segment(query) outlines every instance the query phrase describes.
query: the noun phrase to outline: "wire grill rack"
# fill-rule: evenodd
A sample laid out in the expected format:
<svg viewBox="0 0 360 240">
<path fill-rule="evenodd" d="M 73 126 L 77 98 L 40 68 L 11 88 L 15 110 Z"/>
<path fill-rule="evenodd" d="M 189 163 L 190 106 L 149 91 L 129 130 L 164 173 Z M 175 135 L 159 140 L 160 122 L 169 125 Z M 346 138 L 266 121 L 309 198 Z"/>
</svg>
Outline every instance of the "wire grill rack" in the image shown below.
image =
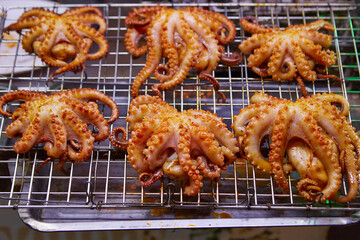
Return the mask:
<svg viewBox="0 0 360 240">
<path fill-rule="evenodd" d="M 46 231 L 70 230 L 163 228 L 216 227 L 304 225 L 345 224 L 355 222 L 359 219 L 360 201 L 359 197 L 349 204 L 338 204 L 330 202 L 321 204 L 305 202 L 295 188 L 298 178 L 295 173 L 289 176 L 290 194 L 281 193 L 271 176 L 260 173 L 245 161 L 237 161 L 223 173 L 219 182 L 205 180 L 201 193 L 194 197 L 184 196 L 179 184 L 165 177 L 151 186 L 144 188 L 138 182 L 138 175 L 127 162 L 125 152 L 114 149 L 108 140 L 97 144 L 89 160 L 75 164 L 68 162 L 64 166 L 69 172 L 65 175 L 57 170 L 57 162 L 49 162 L 37 172 L 36 168 L 47 158 L 40 145 L 25 154 L 16 154 L 12 148 L 15 141 L 5 136 L 5 129 L 12 120 L 0 118 L 0 208 L 16 208 L 25 222 L 34 228 Z M 110 127 L 128 127 L 125 120 L 131 99 L 130 90 L 132 81 L 145 63 L 147 57 L 133 58 L 124 48 L 124 36 L 126 29 L 124 20 L 130 10 L 143 4 L 106 4 L 97 6 L 102 10 L 108 26 L 106 34 L 110 47 L 108 55 L 99 61 L 87 61 L 85 71 L 76 74 L 68 73 L 55 79 L 53 83 L 46 81 L 53 70 L 42 63 L 35 55 L 26 53 L 21 49 L 21 35 L 3 36 L 0 45 L 0 94 L 22 88 L 49 92 L 73 88 L 92 88 L 100 90 L 114 99 L 120 111 L 119 119 Z M 249 35 L 239 26 L 239 20 L 244 16 L 251 15 L 256 17 L 260 24 L 283 28 L 291 24 L 302 24 L 324 18 L 335 26 L 334 36 L 331 49 L 335 51 L 338 60 L 336 64 L 327 68 L 327 73 L 336 75 L 343 79 L 341 84 L 329 79 L 305 84 L 309 94 L 328 92 L 344 95 L 350 101 L 351 109 L 349 118 L 356 129 L 360 130 L 360 69 L 358 49 L 360 38 L 360 19 L 357 4 L 269 4 L 238 3 L 216 4 L 193 4 L 222 13 L 237 24 L 237 36 L 234 42 L 226 47 L 227 54 L 237 50 L 237 45 Z M 194 108 L 216 112 L 229 127 L 235 114 L 248 105 L 253 92 L 262 91 L 275 96 L 296 100 L 301 95 L 300 87 L 294 82 L 275 83 L 266 78 L 260 78 L 247 68 L 246 57 L 239 66 L 229 67 L 220 64 L 214 74 L 227 98 L 226 103 L 217 103 L 217 97 L 210 84 L 199 80 L 195 72 L 191 72 L 187 79 L 173 90 L 164 92 L 164 99 L 179 110 Z M 23 7 L 7 8 L 1 20 L 2 27 L 16 21 L 18 16 L 28 9 Z M 140 94 L 152 94 L 149 87 L 155 82 L 151 77 L 140 89 Z M 77 5 L 54 5 L 52 10 L 60 13 Z M 100 108 L 106 118 L 110 117 L 110 110 L 100 104 Z M 15 109 L 20 103 L 9 103 L 7 109 Z M 184 4 L 169 4 L 173 7 L 184 7 Z"/>
</svg>

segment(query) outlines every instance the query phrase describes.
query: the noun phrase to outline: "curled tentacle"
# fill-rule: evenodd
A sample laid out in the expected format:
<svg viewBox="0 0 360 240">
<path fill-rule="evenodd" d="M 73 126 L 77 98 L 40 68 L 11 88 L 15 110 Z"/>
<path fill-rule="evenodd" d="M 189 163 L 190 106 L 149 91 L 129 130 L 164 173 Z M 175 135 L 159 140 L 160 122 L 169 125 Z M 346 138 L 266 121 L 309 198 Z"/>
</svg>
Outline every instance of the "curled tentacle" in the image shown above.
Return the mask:
<svg viewBox="0 0 360 240">
<path fill-rule="evenodd" d="M 239 64 L 242 60 L 242 55 L 240 53 L 236 52 L 233 53 L 229 56 L 227 56 L 223 53 L 222 52 L 221 58 L 221 62 L 229 66 L 233 66 Z"/>
<path fill-rule="evenodd" d="M 127 148 L 129 144 L 128 140 L 126 140 L 126 135 L 127 137 L 126 131 L 125 129 L 121 127 L 118 127 L 114 129 L 109 136 L 109 139 L 114 146 L 121 149 L 125 149 Z M 122 134 L 122 137 L 120 138 L 119 139 L 119 134 Z"/>
<path fill-rule="evenodd" d="M 145 172 L 141 174 L 140 174 L 139 178 L 139 182 L 140 182 L 142 186 L 146 187 L 151 185 L 158 180 L 163 176 L 163 170 L 160 168 L 155 171 L 156 172 L 150 173 Z"/>
</svg>

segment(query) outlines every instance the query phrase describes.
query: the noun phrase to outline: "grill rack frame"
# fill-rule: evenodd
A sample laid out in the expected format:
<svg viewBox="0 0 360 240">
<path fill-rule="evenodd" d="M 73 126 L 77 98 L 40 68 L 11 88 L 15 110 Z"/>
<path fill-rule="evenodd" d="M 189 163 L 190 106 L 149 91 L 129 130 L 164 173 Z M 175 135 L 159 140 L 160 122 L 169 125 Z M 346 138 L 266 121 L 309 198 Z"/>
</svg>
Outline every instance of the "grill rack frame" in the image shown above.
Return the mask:
<svg viewBox="0 0 360 240">
<path fill-rule="evenodd" d="M 0 134 L 0 150 L 8 157 L 1 164 L 6 164 L 9 172 L 0 175 L 0 182 L 11 182 L 10 191 L 0 191 L 0 208 L 16 208 L 25 222 L 34 228 L 45 231 L 72 230 L 161 228 L 262 226 L 346 224 L 359 221 L 359 196 L 352 203 L 343 205 L 331 203 L 323 204 L 303 202 L 290 187 L 290 194 L 282 194 L 278 192 L 271 176 L 267 177 L 257 177 L 259 173 L 246 162 L 233 164 L 219 182 L 205 182 L 209 186 L 196 198 L 188 198 L 182 195 L 181 188 L 166 178 L 149 189 L 133 185 L 137 176 L 126 161 L 126 155 L 115 151 L 108 141 L 98 144 L 88 162 L 75 164 L 69 163 L 69 177 L 56 173 L 56 164 L 51 162 L 41 169 L 40 175 L 35 172 L 36 165 L 41 163 L 44 153 L 39 146 L 28 154 L 17 155 L 13 152 L 11 142 L 5 135 L 5 128 L 9 121 L 1 117 Z M 9 77 L 0 76 L 0 94 L 15 89 L 24 89 L 52 91 L 76 87 L 95 87 L 114 98 L 120 108 L 120 118 L 110 127 L 124 126 L 127 111 L 121 111 L 127 108 L 130 103 L 130 84 L 138 71 L 134 69 L 143 67 L 145 58 L 133 59 L 123 46 L 123 38 L 126 28 L 123 22 L 129 9 L 144 4 L 93 4 L 103 10 L 107 22 L 109 26 L 106 35 L 111 47 L 108 56 L 101 60 L 86 63 L 86 68 L 91 70 L 92 74 L 87 71 L 76 75 L 69 73 L 56 79 L 53 85 L 46 82 L 52 69 L 36 61 L 35 55 L 30 55 L 32 59 L 29 65 L 17 65 L 17 60 L 29 55 L 21 52 L 20 38 L 13 40 L 2 40 L 0 48 L 7 43 L 17 42 L 17 46 Z M 288 24 L 306 23 L 318 18 L 330 20 L 335 26 L 332 48 L 339 59 L 338 63 L 328 68 L 329 73 L 336 72 L 344 80 L 341 86 L 333 86 L 331 79 L 306 85 L 309 92 L 331 92 L 342 94 L 350 100 L 358 93 L 360 68 L 358 50 L 358 39 L 355 33 L 359 28 L 353 26 L 353 20 L 360 23 L 360 17 L 352 15 L 360 5 L 330 3 L 326 4 L 264 4 L 240 3 L 239 4 L 162 4 L 173 7 L 196 6 L 209 8 L 227 15 L 232 20 L 236 21 L 250 11 L 263 24 L 284 27 Z M 221 104 L 216 103 L 216 95 L 209 84 L 201 82 L 193 72 L 188 77 L 189 83 L 185 82 L 173 90 L 164 93 L 165 99 L 180 110 L 191 108 L 211 110 L 219 114 L 229 126 L 239 109 L 248 105 L 248 100 L 255 91 L 264 91 L 273 95 L 295 99 L 300 96 L 299 88 L 294 82 L 286 83 L 276 83 L 256 76 L 246 67 L 246 58 L 239 66 L 233 67 L 220 66 L 214 73 L 227 97 L 229 103 Z M 47 216 L 62 208 L 66 211 L 91 212 L 91 217 L 78 219 L 58 217 L 51 218 Z M 102 213 L 107 210 L 137 216 L 124 221 L 127 217 L 105 213 L 105 217 L 88 223 L 94 216 L 92 209 L 98 209 Z M 359 105 L 351 103 L 351 113 L 349 117 L 356 129 L 360 129 Z M 237 22 L 237 36 L 234 42 L 226 48 L 228 55 L 247 35 Z M 53 9 L 57 11 L 84 5 L 72 4 L 70 5 L 54 5 Z M 115 165 L 123 171 L 122 176 L 113 176 L 110 165 Z M 201 208 L 207 210 L 197 216 L 187 215 L 187 210 L 195 210 Z M 122 191 L 112 191 L 112 180 L 123 184 Z M 53 184 L 65 182 L 69 183 L 60 190 L 52 191 Z M 142 93 L 147 93 L 149 87 L 154 82 L 151 78 L 141 89 Z M 19 9 L 28 10 L 23 7 L 11 7 L 4 10 L 5 14 Z M 3 15 L 1 19 L 2 27 L 13 19 Z M 353 44 L 353 53 L 342 50 L 343 44 L 347 46 Z M 345 64 L 344 58 L 350 58 L 354 56 L 356 64 Z M 337 26 L 336 21 L 349 21 L 349 27 Z M 233 185 L 233 192 L 223 192 L 224 185 Z M 18 73 L 17 68 L 28 68 L 32 69 L 24 73 Z M 42 182 L 47 182 L 46 190 L 37 189 Z M 290 186 L 294 186 L 296 180 L 289 176 Z M 343 37 L 341 30 L 345 32 L 350 31 L 350 37 Z M 240 175 L 238 168 L 245 168 L 245 176 Z M 262 181 L 270 190 L 263 192 Z M 357 70 L 358 74 L 348 74 L 353 68 Z M 17 103 L 8 104 L 10 108 L 18 107 Z M 76 171 L 88 168 L 87 174 Z M 230 216 L 238 220 L 234 221 L 224 218 Z M 142 211 L 144 217 L 138 216 L 138 210 Z M 74 222 L 87 224 L 74 226 Z M 243 212 L 250 217 L 240 217 Z M 12 54 L 0 54 L 1 58 Z M 167 209 L 163 212 L 155 212 L 159 209 Z M 108 114 L 103 106 L 99 106 L 103 111 Z M 322 16 L 328 9 L 330 14 Z M 124 70 L 125 74 L 119 74 L 119 70 Z M 265 214 L 268 218 L 263 215 L 264 210 L 271 214 Z M 123 63 L 124 58 L 128 58 L 128 62 Z M 74 184 L 79 184 L 74 192 Z M 234 196 L 230 203 L 228 197 Z M 114 7 L 120 17 L 116 16 Z M 121 160 L 114 159 L 119 155 Z M 0 65 L 5 69 L 8 65 Z M 126 191 L 130 186 L 130 194 Z M 270 22 L 265 20 L 270 16 Z M 241 100 L 237 99 L 240 94 Z"/>
</svg>

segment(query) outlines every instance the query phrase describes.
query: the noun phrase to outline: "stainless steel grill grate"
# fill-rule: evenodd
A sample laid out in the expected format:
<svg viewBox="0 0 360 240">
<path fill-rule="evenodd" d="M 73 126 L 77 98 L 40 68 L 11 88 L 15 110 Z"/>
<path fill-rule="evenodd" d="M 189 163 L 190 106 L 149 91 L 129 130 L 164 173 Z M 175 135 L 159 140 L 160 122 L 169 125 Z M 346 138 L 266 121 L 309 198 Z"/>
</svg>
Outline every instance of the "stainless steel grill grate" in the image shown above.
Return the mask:
<svg viewBox="0 0 360 240">
<path fill-rule="evenodd" d="M 138 175 L 127 162 L 125 152 L 115 150 L 107 140 L 97 144 L 89 160 L 78 164 L 67 163 L 68 174 L 64 175 L 57 170 L 57 162 L 50 162 L 36 173 L 35 169 L 47 158 L 41 146 L 34 148 L 30 153 L 17 155 L 12 149 L 14 141 L 6 137 L 5 130 L 11 120 L 0 117 L 0 208 L 17 208 L 23 220 L 34 228 L 46 231 L 67 230 L 161 228 L 210 227 L 301 225 L 343 224 L 359 221 L 360 197 L 350 204 L 342 205 L 329 202 L 324 204 L 305 202 L 296 191 L 297 175 L 291 175 L 288 180 L 291 186 L 289 195 L 281 193 L 272 178 L 259 173 L 246 162 L 236 162 L 223 174 L 219 182 L 205 181 L 201 194 L 196 197 L 188 197 L 182 194 L 180 185 L 166 178 L 149 187 L 143 188 L 138 182 Z M 127 126 L 125 120 L 131 99 L 130 92 L 131 82 L 144 65 L 146 57 L 135 59 L 126 51 L 123 42 L 126 29 L 124 20 L 131 8 L 141 6 L 134 4 L 95 5 L 103 10 L 108 26 L 106 35 L 110 46 L 110 52 L 103 60 L 86 62 L 86 70 L 77 74 L 68 73 L 55 79 L 54 83 L 46 81 L 53 70 L 41 63 L 36 56 L 25 53 L 21 46 L 21 36 L 3 37 L 0 46 L 0 94 L 17 89 L 52 91 L 73 88 L 93 88 L 104 92 L 115 100 L 120 110 L 120 117 L 111 127 Z M 328 68 L 328 73 L 340 76 L 344 81 L 340 84 L 331 80 L 322 80 L 305 84 L 309 93 L 332 92 L 346 96 L 351 104 L 350 119 L 356 129 L 360 130 L 360 69 L 358 52 L 360 24 L 359 6 L 351 4 L 233 4 L 224 4 L 195 4 L 224 14 L 237 24 L 237 38 L 226 50 L 229 54 L 237 49 L 237 45 L 248 36 L 240 27 L 239 19 L 247 15 L 255 16 L 261 24 L 283 28 L 291 24 L 307 23 L 319 19 L 325 19 L 335 26 L 332 48 L 338 58 L 338 63 Z M 210 85 L 198 79 L 193 71 L 185 82 L 172 91 L 163 92 L 165 100 L 180 110 L 195 108 L 216 112 L 229 127 L 235 114 L 242 108 L 248 105 L 248 100 L 255 91 L 263 91 L 279 97 L 295 99 L 302 95 L 297 83 L 277 83 L 259 77 L 247 68 L 246 60 L 238 66 L 230 67 L 220 65 L 214 73 L 228 102 L 220 104 L 215 101 L 217 97 Z M 22 7 L 7 8 L 2 18 L 3 27 L 17 20 L 18 16 L 27 9 Z M 141 88 L 141 94 L 147 93 L 154 80 L 150 79 Z M 53 9 L 58 12 L 77 5 L 54 5 Z M 110 116 L 110 110 L 101 105 L 105 118 Z M 11 102 L 6 108 L 14 109 L 20 104 Z M 173 4 L 173 7 L 183 7 L 185 4 Z"/>
</svg>

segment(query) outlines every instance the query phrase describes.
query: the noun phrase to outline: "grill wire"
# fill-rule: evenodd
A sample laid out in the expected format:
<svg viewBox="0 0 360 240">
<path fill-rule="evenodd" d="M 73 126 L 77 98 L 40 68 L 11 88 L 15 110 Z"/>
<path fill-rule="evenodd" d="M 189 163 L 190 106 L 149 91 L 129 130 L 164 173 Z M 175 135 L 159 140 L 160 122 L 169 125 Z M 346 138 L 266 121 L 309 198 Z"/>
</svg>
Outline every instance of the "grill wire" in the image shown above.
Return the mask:
<svg viewBox="0 0 360 240">
<path fill-rule="evenodd" d="M 127 209 L 126 213 L 136 219 L 154 218 L 159 215 L 168 219 L 172 208 L 189 210 L 204 209 L 206 218 L 211 218 L 215 208 L 232 213 L 238 210 L 250 216 L 252 211 L 259 209 L 276 210 L 275 214 L 290 211 L 287 216 L 292 216 L 292 210 L 307 210 L 305 216 L 313 216 L 351 217 L 360 209 L 359 196 L 350 204 L 341 204 L 330 202 L 320 204 L 306 202 L 298 193 L 295 186 L 300 177 L 292 173 L 288 179 L 290 187 L 288 195 L 280 192 L 271 176 L 267 176 L 257 171 L 246 161 L 237 161 L 222 174 L 220 182 L 205 180 L 201 193 L 194 197 L 184 196 L 180 184 L 171 180 L 166 177 L 149 187 L 143 188 L 138 181 L 138 173 L 128 164 L 125 152 L 114 148 L 108 140 L 96 144 L 89 161 L 74 164 L 70 162 L 66 162 L 67 175 L 62 174 L 57 168 L 57 160 L 48 163 L 37 172 L 37 167 L 47 158 L 40 144 L 25 154 L 16 154 L 12 147 L 16 140 L 7 138 L 4 131 L 12 119 L 0 118 L 0 208 L 8 208 L 41 209 L 42 221 L 55 221 L 64 217 L 49 216 L 56 211 L 66 211 L 66 209 L 81 209 L 81 219 L 93 218 L 98 212 L 91 211 L 86 215 L 90 208 L 105 209 Z M 19 89 L 39 90 L 49 92 L 74 88 L 91 88 L 100 90 L 114 99 L 120 111 L 119 119 L 111 126 L 111 130 L 117 126 L 128 127 L 125 120 L 131 99 L 130 90 L 132 81 L 145 63 L 147 57 L 133 58 L 124 48 L 124 35 L 126 31 L 124 20 L 131 8 L 144 5 L 128 4 L 96 5 L 103 11 L 108 27 L 106 35 L 110 48 L 107 57 L 97 61 L 87 61 L 85 70 L 77 74 L 69 73 L 56 77 L 53 83 L 46 81 L 54 69 L 43 64 L 34 54 L 25 53 L 22 49 L 21 38 L 24 32 L 12 39 L 4 37 L 0 44 L 0 94 Z M 242 40 L 249 36 L 239 25 L 239 19 L 248 15 L 255 16 L 262 25 L 284 28 L 291 24 L 304 24 L 323 18 L 335 26 L 331 48 L 336 53 L 337 63 L 327 68 L 327 73 L 336 75 L 343 79 L 342 84 L 330 79 L 305 83 L 308 93 L 331 92 L 345 96 L 349 100 L 351 107 L 349 119 L 358 131 L 360 127 L 360 88 L 359 79 L 360 70 L 358 49 L 360 24 L 360 19 L 357 5 L 335 4 L 256 4 L 246 3 L 230 4 L 194 4 L 224 14 L 236 24 L 237 34 L 235 41 L 226 47 L 227 54 L 238 51 L 237 47 Z M 250 98 L 255 91 L 262 91 L 275 96 L 294 100 L 301 97 L 300 87 L 294 82 L 285 82 L 279 83 L 257 76 L 247 67 L 246 56 L 239 66 L 229 67 L 220 64 L 214 74 L 227 98 L 226 103 L 216 103 L 217 96 L 210 84 L 199 80 L 195 71 L 192 71 L 184 82 L 173 90 L 163 92 L 164 99 L 180 111 L 191 108 L 206 110 L 217 113 L 229 127 L 241 108 L 248 106 Z M 2 20 L 2 28 L 17 20 L 18 15 L 30 8 L 12 7 L 5 10 Z M 150 89 L 155 80 L 151 77 L 142 87 L 139 94 L 152 94 Z M 60 13 L 71 7 L 76 7 L 80 5 L 54 5 L 53 10 Z M 98 105 L 106 118 L 110 116 L 110 109 L 102 105 Z M 19 101 L 6 106 L 7 110 L 15 110 L 19 105 Z M 151 214 L 145 215 L 138 213 L 137 209 L 148 209 Z M 184 7 L 184 4 L 172 4 L 171 7 Z M 118 215 L 110 217 L 122 220 L 123 216 Z M 342 191 L 346 191 L 346 183 L 344 179 Z"/>
</svg>

